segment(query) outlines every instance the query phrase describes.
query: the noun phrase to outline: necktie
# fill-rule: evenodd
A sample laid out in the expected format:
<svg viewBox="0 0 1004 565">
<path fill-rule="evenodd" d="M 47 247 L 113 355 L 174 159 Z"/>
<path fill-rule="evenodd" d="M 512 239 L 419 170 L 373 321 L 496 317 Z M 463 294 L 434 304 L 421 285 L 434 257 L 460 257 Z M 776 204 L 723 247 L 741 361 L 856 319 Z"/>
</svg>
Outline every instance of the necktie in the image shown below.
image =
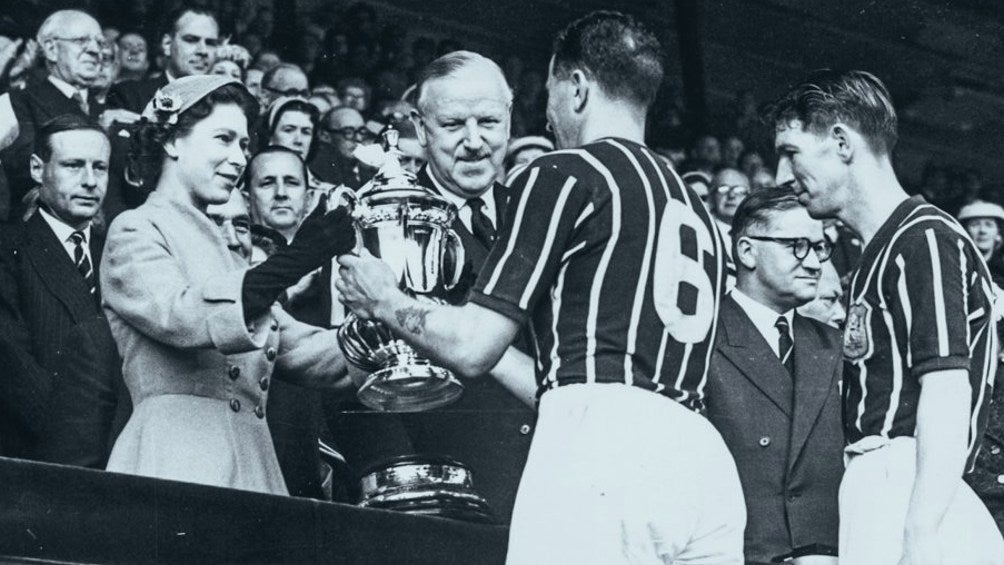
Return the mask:
<svg viewBox="0 0 1004 565">
<path fill-rule="evenodd" d="M 77 269 L 83 277 L 91 294 L 95 295 L 96 289 L 93 270 L 88 255 L 84 250 L 85 237 L 82 231 L 74 231 L 70 237 L 71 241 L 74 245 L 74 261 Z"/>
<path fill-rule="evenodd" d="M 793 368 L 793 343 L 788 322 L 786 318 L 782 316 L 776 320 L 775 326 L 779 333 L 779 339 L 778 343 L 779 347 L 779 357 L 790 375 L 794 375 Z"/>
<path fill-rule="evenodd" d="M 74 91 L 74 92 L 71 98 L 81 109 L 85 115 L 89 115 L 89 108 L 87 102 L 79 91 Z"/>
<path fill-rule="evenodd" d="M 467 203 L 471 210 L 471 217 L 472 231 L 473 235 L 487 247 L 492 247 L 496 233 L 495 229 L 488 217 L 483 211 L 485 204 L 481 197 L 468 199 Z"/>
</svg>

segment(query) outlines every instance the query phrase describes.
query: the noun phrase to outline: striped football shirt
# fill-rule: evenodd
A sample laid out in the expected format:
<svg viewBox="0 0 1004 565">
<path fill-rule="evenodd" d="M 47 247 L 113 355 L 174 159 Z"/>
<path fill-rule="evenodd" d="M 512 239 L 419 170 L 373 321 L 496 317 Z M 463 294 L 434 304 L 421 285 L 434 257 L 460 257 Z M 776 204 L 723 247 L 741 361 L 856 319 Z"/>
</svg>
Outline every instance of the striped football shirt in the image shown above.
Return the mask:
<svg viewBox="0 0 1004 565">
<path fill-rule="evenodd" d="M 708 360 L 715 335 L 717 313 L 724 283 L 723 244 L 710 215 L 694 192 L 655 153 L 640 144 L 608 137 L 578 149 L 553 152 L 536 159 L 514 180 L 506 221 L 471 293 L 471 300 L 532 327 L 539 392 L 571 383 L 623 383 L 666 395 L 693 409 L 701 409 Z"/>
<path fill-rule="evenodd" d="M 937 370 L 960 369 L 968 370 L 972 391 L 967 468 L 971 468 L 985 425 L 996 363 L 997 336 L 994 327 L 992 280 L 982 256 L 957 220 L 916 196 L 902 203 L 867 244 L 851 283 L 844 339 L 844 361 L 843 389 L 845 434 L 851 444 L 867 436 L 896 437 L 914 435 L 922 375 Z"/>
</svg>

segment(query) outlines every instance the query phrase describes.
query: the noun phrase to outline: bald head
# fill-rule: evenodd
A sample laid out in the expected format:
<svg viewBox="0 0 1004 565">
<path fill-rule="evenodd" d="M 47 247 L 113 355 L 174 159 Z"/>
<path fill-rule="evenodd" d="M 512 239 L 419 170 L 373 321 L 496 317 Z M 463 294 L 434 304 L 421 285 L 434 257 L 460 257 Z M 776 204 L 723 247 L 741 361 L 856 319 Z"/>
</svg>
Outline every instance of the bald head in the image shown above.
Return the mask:
<svg viewBox="0 0 1004 565">
<path fill-rule="evenodd" d="M 499 96 L 511 106 L 513 95 L 502 70 L 494 61 L 475 52 L 461 50 L 449 53 L 436 59 L 426 66 L 418 81 L 418 88 L 417 105 L 419 110 L 423 112 L 427 111 L 429 100 L 429 85 L 442 79 L 473 80 L 489 84 L 498 89 Z"/>
<path fill-rule="evenodd" d="M 39 28 L 37 39 L 42 51 L 49 74 L 81 89 L 89 87 L 97 77 L 100 70 L 101 54 L 104 38 L 99 22 L 86 13 L 76 10 L 60 10 L 47 17 Z"/>
<path fill-rule="evenodd" d="M 322 127 L 319 136 L 323 141 L 334 146 L 341 155 L 349 160 L 354 158 L 353 153 L 361 139 L 359 131 L 364 128 L 365 122 L 363 116 L 353 108 L 345 106 L 341 106 L 329 110 L 322 119 Z"/>
</svg>

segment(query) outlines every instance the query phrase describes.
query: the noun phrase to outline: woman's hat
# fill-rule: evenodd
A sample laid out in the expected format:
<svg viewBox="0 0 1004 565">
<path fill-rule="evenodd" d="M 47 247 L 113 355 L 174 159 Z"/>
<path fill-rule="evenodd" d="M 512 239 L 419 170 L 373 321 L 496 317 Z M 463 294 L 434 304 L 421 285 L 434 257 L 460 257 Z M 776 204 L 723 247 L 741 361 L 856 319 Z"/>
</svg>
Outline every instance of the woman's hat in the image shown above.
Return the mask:
<svg viewBox="0 0 1004 565">
<path fill-rule="evenodd" d="M 296 96 L 282 96 L 277 98 L 268 106 L 267 121 L 267 127 L 269 131 L 273 130 L 276 124 L 276 121 L 280 115 L 283 107 L 292 102 L 301 102 L 305 104 L 309 104 L 308 100 L 302 97 Z"/>
<path fill-rule="evenodd" d="M 173 124 L 177 122 L 177 116 L 191 107 L 212 92 L 227 84 L 235 84 L 243 86 L 241 82 L 231 77 L 222 75 L 194 75 L 176 79 L 157 90 L 142 112 L 141 116 L 150 120 L 162 123 Z"/>
<path fill-rule="evenodd" d="M 1004 222 L 1004 207 L 990 202 L 978 200 L 962 207 L 958 214 L 958 220 L 961 222 L 971 219 L 978 218 L 992 218 Z"/>
</svg>

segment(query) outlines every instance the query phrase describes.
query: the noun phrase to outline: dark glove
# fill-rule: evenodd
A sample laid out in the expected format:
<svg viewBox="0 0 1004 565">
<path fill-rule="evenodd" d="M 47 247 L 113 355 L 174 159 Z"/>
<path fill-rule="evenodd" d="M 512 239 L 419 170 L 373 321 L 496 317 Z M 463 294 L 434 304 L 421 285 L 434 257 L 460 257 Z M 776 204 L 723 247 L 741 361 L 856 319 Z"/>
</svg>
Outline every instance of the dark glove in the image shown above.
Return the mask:
<svg viewBox="0 0 1004 565">
<path fill-rule="evenodd" d="M 242 302 L 245 322 L 250 322 L 267 311 L 285 289 L 296 284 L 301 278 L 338 255 L 351 251 L 356 244 L 355 230 L 351 216 L 346 208 L 340 207 L 326 213 L 326 198 L 322 197 L 313 211 L 301 224 L 291 244 L 277 251 L 265 261 L 247 271 L 242 284 Z"/>
</svg>

